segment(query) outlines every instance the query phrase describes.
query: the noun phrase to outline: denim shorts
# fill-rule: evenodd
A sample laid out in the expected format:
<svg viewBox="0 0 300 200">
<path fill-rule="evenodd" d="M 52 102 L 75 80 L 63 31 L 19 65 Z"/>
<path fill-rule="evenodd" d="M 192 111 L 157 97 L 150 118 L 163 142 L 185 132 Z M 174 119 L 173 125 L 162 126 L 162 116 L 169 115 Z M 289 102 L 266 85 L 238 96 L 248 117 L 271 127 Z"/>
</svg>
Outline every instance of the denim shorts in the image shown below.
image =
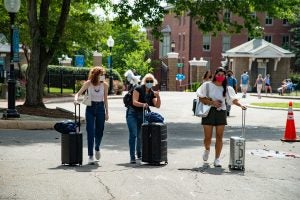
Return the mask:
<svg viewBox="0 0 300 200">
<path fill-rule="evenodd" d="M 202 120 L 202 125 L 210 125 L 214 126 L 221 125 L 227 125 L 227 115 L 226 110 L 218 110 L 214 107 L 211 107 L 207 117 L 203 117 Z"/>
</svg>

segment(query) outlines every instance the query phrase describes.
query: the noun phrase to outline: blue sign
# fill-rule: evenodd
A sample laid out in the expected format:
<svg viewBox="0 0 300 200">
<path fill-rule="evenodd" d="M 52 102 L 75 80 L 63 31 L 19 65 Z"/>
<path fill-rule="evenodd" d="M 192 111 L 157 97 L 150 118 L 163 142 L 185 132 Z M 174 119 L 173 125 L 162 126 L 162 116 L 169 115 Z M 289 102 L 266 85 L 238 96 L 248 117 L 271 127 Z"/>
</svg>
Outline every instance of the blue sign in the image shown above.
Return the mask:
<svg viewBox="0 0 300 200">
<path fill-rule="evenodd" d="M 185 75 L 183 74 L 176 74 L 176 80 L 177 80 L 181 81 L 185 79 Z"/>
<path fill-rule="evenodd" d="M 82 55 L 75 55 L 75 66 L 78 67 L 83 67 L 84 65 L 84 56 Z"/>
<path fill-rule="evenodd" d="M 15 62 L 19 62 L 19 32 L 18 28 L 14 27 L 13 30 L 13 45 L 12 43 L 13 47 L 13 61 Z"/>
</svg>

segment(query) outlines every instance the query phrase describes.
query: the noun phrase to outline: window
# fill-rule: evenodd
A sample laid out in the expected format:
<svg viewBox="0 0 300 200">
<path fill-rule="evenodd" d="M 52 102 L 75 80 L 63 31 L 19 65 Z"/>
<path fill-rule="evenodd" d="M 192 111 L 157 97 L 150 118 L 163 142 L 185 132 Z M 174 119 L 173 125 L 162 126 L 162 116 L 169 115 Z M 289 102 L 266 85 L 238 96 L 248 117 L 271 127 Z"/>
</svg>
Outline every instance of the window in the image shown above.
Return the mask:
<svg viewBox="0 0 300 200">
<path fill-rule="evenodd" d="M 267 15 L 266 14 L 265 23 L 267 25 L 273 25 L 273 18 L 272 18 Z"/>
<path fill-rule="evenodd" d="M 258 72 L 257 73 L 262 75 L 262 77 L 265 77 L 266 75 L 266 71 L 267 65 L 266 67 L 267 63 L 263 62 L 258 62 Z"/>
<path fill-rule="evenodd" d="M 160 52 L 160 57 L 163 57 L 167 55 L 167 53 L 169 53 L 171 49 L 169 48 L 171 48 L 170 37 L 170 33 L 163 33 L 163 40 L 164 41 L 160 42 L 160 49 L 159 54 Z"/>
<path fill-rule="evenodd" d="M 289 25 L 288 20 L 287 19 L 283 19 L 282 23 L 284 24 L 282 25 Z"/>
<path fill-rule="evenodd" d="M 272 43 L 272 36 L 268 35 L 265 35 L 264 38 L 265 40 L 271 43 Z"/>
<path fill-rule="evenodd" d="M 231 37 L 229 36 L 223 36 L 222 41 L 222 52 L 225 52 L 230 49 L 231 41 Z"/>
<path fill-rule="evenodd" d="M 226 10 L 224 12 L 224 18 L 223 18 L 225 22 L 230 22 L 231 15 L 230 11 Z"/>
<path fill-rule="evenodd" d="M 254 12 L 248 15 L 252 17 L 252 18 L 256 18 L 256 12 Z"/>
<path fill-rule="evenodd" d="M 284 35 L 283 37 L 282 35 L 282 47 L 289 47 L 290 43 L 290 39 L 288 35 Z"/>
<path fill-rule="evenodd" d="M 203 51 L 210 51 L 210 46 L 211 40 L 210 35 L 203 35 Z"/>
</svg>

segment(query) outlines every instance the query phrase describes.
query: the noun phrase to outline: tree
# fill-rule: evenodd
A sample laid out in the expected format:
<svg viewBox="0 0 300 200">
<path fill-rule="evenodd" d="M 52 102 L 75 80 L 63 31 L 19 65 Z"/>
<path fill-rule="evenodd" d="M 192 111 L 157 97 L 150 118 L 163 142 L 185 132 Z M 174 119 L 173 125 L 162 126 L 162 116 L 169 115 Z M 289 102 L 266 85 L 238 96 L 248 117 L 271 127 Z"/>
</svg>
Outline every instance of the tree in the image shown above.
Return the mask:
<svg viewBox="0 0 300 200">
<path fill-rule="evenodd" d="M 81 32 L 68 32 L 67 25 L 68 16 L 79 16 L 83 19 L 93 20 L 90 9 L 97 7 L 108 9 L 112 7 L 113 11 L 118 14 L 114 21 L 118 25 L 130 27 L 133 20 L 142 23 L 144 27 L 153 27 L 153 33 L 158 33 L 164 14 L 169 11 L 163 7 L 162 2 L 166 2 L 173 5 L 171 10 L 179 15 L 186 11 L 195 21 L 199 28 L 205 32 L 211 32 L 216 33 L 221 31 L 232 32 L 238 32 L 245 28 L 250 32 L 253 31 L 258 24 L 257 19 L 249 15 L 255 11 L 264 12 L 268 12 L 269 16 L 289 20 L 289 22 L 293 22 L 300 10 L 299 6 L 300 0 L 263 0 L 177 0 L 153 0 L 141 1 L 123 0 L 114 4 L 109 0 L 91 0 L 87 1 L 83 0 L 28 0 L 22 2 L 23 4 L 20 12 L 29 19 L 22 18 L 19 22 L 21 29 L 28 30 L 29 34 L 28 40 L 24 39 L 23 41 L 27 41 L 31 50 L 31 57 L 27 73 L 26 96 L 25 105 L 30 106 L 44 106 L 43 101 L 43 83 L 48 64 L 51 62 L 55 54 L 59 50 L 64 49 L 68 50 L 67 46 L 71 46 L 69 39 L 64 41 L 62 38 L 76 36 L 76 38 L 80 37 Z M 222 21 L 223 12 L 226 8 L 234 14 L 243 18 L 244 22 L 240 24 L 234 21 Z M 8 16 L 4 16 L 0 21 L 1 27 L 8 27 Z M 92 48 L 96 47 L 95 40 L 85 40 L 86 44 L 91 44 Z M 72 25 L 84 27 L 86 23 L 73 23 Z M 135 53 L 129 54 L 126 58 L 135 57 Z M 3 14 L 3 5 L 0 10 Z M 96 37 L 94 33 L 91 38 Z M 24 25 L 27 20 L 28 25 Z M 80 40 L 72 40 L 78 42 Z M 71 20 L 77 20 L 76 18 Z"/>
<path fill-rule="evenodd" d="M 257 30 L 256 27 L 260 25 L 257 19 L 251 15 L 255 12 L 267 12 L 269 16 L 281 19 L 288 19 L 289 23 L 293 23 L 295 21 L 300 10 L 300 0 L 288 0 L 290 1 L 282 0 L 263 0 L 265 1 L 257 0 L 164 0 L 169 6 L 168 10 L 163 9 L 162 6 L 161 1 L 157 0 L 139 1 L 135 1 L 135 4 L 131 4 L 131 0 L 123 0 L 118 4 L 113 4 L 113 10 L 119 14 L 117 19 L 120 23 L 125 24 L 132 20 L 141 21 L 145 27 L 153 27 L 152 31 L 155 36 L 159 35 L 159 30 L 163 14 L 169 11 L 173 12 L 179 15 L 186 12 L 194 20 L 200 30 L 204 32 L 209 32 L 216 34 L 222 31 L 230 33 L 236 33 L 245 28 L 251 33 L 257 34 Z M 230 11 L 233 15 L 238 16 L 245 20 L 241 23 L 235 21 L 223 20 L 224 12 L 226 10 Z"/>
</svg>

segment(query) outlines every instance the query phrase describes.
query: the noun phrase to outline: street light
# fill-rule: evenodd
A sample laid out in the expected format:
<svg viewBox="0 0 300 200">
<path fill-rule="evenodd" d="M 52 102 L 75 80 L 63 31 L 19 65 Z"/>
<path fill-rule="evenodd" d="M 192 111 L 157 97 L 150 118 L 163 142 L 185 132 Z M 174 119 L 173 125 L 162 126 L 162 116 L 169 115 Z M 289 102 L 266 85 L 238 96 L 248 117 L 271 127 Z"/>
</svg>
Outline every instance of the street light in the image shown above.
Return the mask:
<svg viewBox="0 0 300 200">
<path fill-rule="evenodd" d="M 175 44 L 174 40 L 172 40 L 171 45 L 171 52 L 174 52 L 175 48 Z"/>
<path fill-rule="evenodd" d="M 10 70 L 8 79 L 7 84 L 8 82 L 8 108 L 4 114 L 3 113 L 3 117 L 8 118 L 18 118 L 21 116 L 20 115 L 15 108 L 15 99 L 16 87 L 15 89 L 16 83 L 14 71 L 14 43 L 14 36 L 13 38 L 14 26 L 15 16 L 18 11 L 19 11 L 20 7 L 20 0 L 4 0 L 5 9 L 6 9 L 9 14 L 10 18 L 10 35 L 11 39 L 10 44 L 11 49 L 10 50 Z M 16 45 L 19 46 L 19 44 Z"/>
<path fill-rule="evenodd" d="M 109 36 L 108 41 L 107 39 L 107 44 L 110 49 L 110 55 L 108 60 L 109 70 L 110 68 L 109 83 L 109 93 L 110 95 L 114 94 L 113 89 L 113 82 L 112 67 L 112 48 L 114 45 L 114 41 L 112 37 L 113 36 Z"/>
</svg>

